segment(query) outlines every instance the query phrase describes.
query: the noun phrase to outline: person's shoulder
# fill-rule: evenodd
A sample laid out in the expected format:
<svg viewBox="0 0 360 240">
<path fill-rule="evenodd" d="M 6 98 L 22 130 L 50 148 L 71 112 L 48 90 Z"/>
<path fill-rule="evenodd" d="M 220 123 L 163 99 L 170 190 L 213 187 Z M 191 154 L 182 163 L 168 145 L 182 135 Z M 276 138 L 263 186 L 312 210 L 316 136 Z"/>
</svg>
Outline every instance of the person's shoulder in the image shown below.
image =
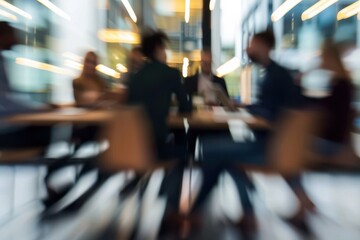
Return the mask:
<svg viewBox="0 0 360 240">
<path fill-rule="evenodd" d="M 352 79 L 350 79 L 346 77 L 339 77 L 337 78 L 336 78 L 334 82 L 335 82 L 334 87 L 335 88 L 341 89 L 344 90 L 352 91 L 354 88 L 354 86 L 351 80 Z"/>
<path fill-rule="evenodd" d="M 82 78 L 78 77 L 74 79 L 73 80 L 72 82 L 73 86 L 78 86 L 83 84 L 81 79 Z"/>
<path fill-rule="evenodd" d="M 219 77 L 214 74 L 213 73 L 213 78 L 215 82 L 221 82 L 221 83 L 225 82 L 225 79 L 223 77 Z"/>
<path fill-rule="evenodd" d="M 184 78 L 184 81 L 193 81 L 193 80 L 198 78 L 198 73 L 196 73 L 196 74 L 188 76 Z"/>
</svg>

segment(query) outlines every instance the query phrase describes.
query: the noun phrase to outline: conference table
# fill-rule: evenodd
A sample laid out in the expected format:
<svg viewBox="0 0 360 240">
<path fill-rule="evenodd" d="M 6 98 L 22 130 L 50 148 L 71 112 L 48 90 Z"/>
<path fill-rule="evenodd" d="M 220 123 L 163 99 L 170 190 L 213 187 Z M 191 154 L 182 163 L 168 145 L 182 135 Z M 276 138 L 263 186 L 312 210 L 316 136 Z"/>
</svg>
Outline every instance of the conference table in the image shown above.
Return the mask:
<svg viewBox="0 0 360 240">
<path fill-rule="evenodd" d="M 257 118 L 243 111 L 235 112 L 226 112 L 218 108 L 216 109 L 202 109 L 195 111 L 189 115 L 182 115 L 175 112 L 170 112 L 168 120 L 168 124 L 170 128 L 178 129 L 186 127 L 187 124 L 188 128 L 216 130 L 227 129 L 229 125 L 229 122 L 239 121 L 243 122 L 252 129 L 263 128 L 269 128 L 270 126 L 266 121 L 260 118 Z M 43 125 L 62 124 L 73 124 L 77 125 L 96 124 L 103 124 L 113 119 L 116 115 L 116 110 L 91 110 L 76 108 L 67 108 L 63 109 L 45 112 L 17 114 L 9 117 L 1 118 L 0 121 L 13 124 Z"/>
</svg>

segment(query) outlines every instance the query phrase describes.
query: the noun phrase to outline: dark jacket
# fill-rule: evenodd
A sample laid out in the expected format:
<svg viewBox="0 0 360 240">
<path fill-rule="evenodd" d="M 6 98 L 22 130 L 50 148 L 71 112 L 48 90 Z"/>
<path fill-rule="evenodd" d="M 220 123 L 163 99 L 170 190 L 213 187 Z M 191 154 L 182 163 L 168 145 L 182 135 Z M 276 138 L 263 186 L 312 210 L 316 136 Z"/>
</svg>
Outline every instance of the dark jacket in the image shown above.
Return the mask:
<svg viewBox="0 0 360 240">
<path fill-rule="evenodd" d="M 184 80 L 184 85 L 186 89 L 186 90 L 191 96 L 198 93 L 198 89 L 199 73 L 198 73 L 194 75 L 186 78 Z M 221 86 L 227 96 L 229 96 L 228 92 L 224 78 L 220 78 L 214 75 L 212 75 L 212 82 L 217 84 Z"/>
<path fill-rule="evenodd" d="M 266 73 L 265 77 L 260 85 L 258 99 L 257 103 L 254 104 L 247 107 L 249 111 L 253 114 L 264 118 L 272 122 L 276 121 L 280 117 L 283 110 L 288 109 L 298 108 L 302 106 L 303 100 L 301 94 L 300 88 L 296 86 L 293 79 L 288 70 L 283 67 L 272 61 L 270 65 L 266 67 Z"/>
<path fill-rule="evenodd" d="M 179 105 L 179 112 L 184 113 L 192 112 L 192 105 L 189 96 L 187 95 L 184 87 L 181 82 L 181 77 L 179 71 L 169 67 L 165 64 L 156 61 L 152 61 L 144 65 L 140 71 L 130 77 L 128 84 L 128 103 L 132 105 L 138 105 L 142 106 L 147 114 L 154 133 L 156 142 L 158 145 L 164 143 L 168 134 L 167 119 L 170 108 L 172 94 L 175 94 Z"/>
</svg>

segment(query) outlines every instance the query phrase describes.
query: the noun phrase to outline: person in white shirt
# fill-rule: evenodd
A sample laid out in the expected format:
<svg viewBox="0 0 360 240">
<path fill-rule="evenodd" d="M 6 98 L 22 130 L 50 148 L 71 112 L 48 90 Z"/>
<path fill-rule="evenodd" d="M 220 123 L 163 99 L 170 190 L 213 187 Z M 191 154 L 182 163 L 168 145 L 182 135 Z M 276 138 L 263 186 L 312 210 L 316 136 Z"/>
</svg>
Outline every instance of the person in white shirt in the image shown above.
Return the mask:
<svg viewBox="0 0 360 240">
<path fill-rule="evenodd" d="M 214 84 L 219 85 L 228 97 L 228 92 L 224 78 L 220 78 L 212 73 L 212 52 L 208 49 L 204 49 L 201 54 L 201 72 L 199 72 L 194 75 L 184 79 L 184 84 L 188 94 L 193 95 L 199 95 L 203 97 L 206 104 L 215 105 L 218 103 L 216 94 L 213 89 Z"/>
</svg>

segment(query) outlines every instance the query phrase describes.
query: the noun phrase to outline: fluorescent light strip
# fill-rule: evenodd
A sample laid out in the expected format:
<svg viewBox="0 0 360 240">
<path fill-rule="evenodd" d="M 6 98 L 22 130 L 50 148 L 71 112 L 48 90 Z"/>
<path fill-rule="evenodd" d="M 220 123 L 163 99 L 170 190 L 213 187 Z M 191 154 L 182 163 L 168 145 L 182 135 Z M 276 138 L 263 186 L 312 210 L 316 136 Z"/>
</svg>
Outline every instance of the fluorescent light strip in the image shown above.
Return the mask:
<svg viewBox="0 0 360 240">
<path fill-rule="evenodd" d="M 17 21 L 17 17 L 14 15 L 0 9 L 0 16 L 2 16 L 14 21 Z"/>
<path fill-rule="evenodd" d="M 135 13 L 128 0 L 122 0 L 122 2 L 124 5 L 131 19 L 136 23 L 137 21 L 137 17 Z"/>
<path fill-rule="evenodd" d="M 182 73 L 183 77 L 187 77 L 188 75 L 189 60 L 186 56 L 183 60 L 183 62 Z"/>
<path fill-rule="evenodd" d="M 190 0 L 185 0 L 185 22 L 188 23 L 189 23 L 190 17 Z"/>
<path fill-rule="evenodd" d="M 72 73 L 67 70 L 53 65 L 41 62 L 35 61 L 30 59 L 22 58 L 16 58 L 16 60 L 15 60 L 17 64 L 26 66 L 34 68 L 51 72 L 61 74 L 68 75 L 72 75 L 70 74 Z"/>
<path fill-rule="evenodd" d="M 303 21 L 310 19 L 317 15 L 335 3 L 339 1 L 337 0 L 320 0 L 311 7 L 309 8 L 305 11 L 304 12 L 301 17 Z"/>
<path fill-rule="evenodd" d="M 97 64 L 96 70 L 105 74 L 114 78 L 115 78 L 119 79 L 120 77 L 120 73 L 104 65 L 100 64 L 98 66 Z"/>
<path fill-rule="evenodd" d="M 120 30 L 116 29 L 102 29 L 98 31 L 98 36 L 101 41 L 115 43 L 122 43 L 135 44 L 139 44 L 140 42 L 140 38 L 139 34 L 133 32 Z"/>
<path fill-rule="evenodd" d="M 302 1 L 303 0 L 287 0 L 282 4 L 275 10 L 271 16 L 271 20 L 274 22 L 278 21 L 279 20 L 284 16 L 292 9 Z"/>
<path fill-rule="evenodd" d="M 61 55 L 64 57 L 77 62 L 81 62 L 83 61 L 83 57 L 77 55 L 70 52 L 65 52 Z"/>
<path fill-rule="evenodd" d="M 0 5 L 7 9 L 16 13 L 28 19 L 32 19 L 32 16 L 26 12 L 5 1 L 4 0 L 0 0 Z"/>
<path fill-rule="evenodd" d="M 235 57 L 225 63 L 216 70 L 217 74 L 218 77 L 222 77 L 227 74 L 228 74 L 234 71 L 238 68 L 239 68 L 241 63 L 239 58 Z"/>
<path fill-rule="evenodd" d="M 123 65 L 119 63 L 119 64 L 116 65 L 116 67 L 119 71 L 124 73 L 128 72 L 127 66 L 126 68 L 124 65 Z"/>
<path fill-rule="evenodd" d="M 359 13 L 360 11 L 360 1 L 358 1 L 354 3 L 345 8 L 338 12 L 337 16 L 337 20 L 341 20 L 349 18 Z"/>
<path fill-rule="evenodd" d="M 78 70 L 82 70 L 83 68 L 83 64 L 80 63 L 75 61 L 69 60 L 65 60 L 64 65 L 65 63 L 65 66 Z"/>
<path fill-rule="evenodd" d="M 39 2 L 56 14 L 61 17 L 62 17 L 67 20 L 69 21 L 71 20 L 70 16 L 61 9 L 48 0 L 36 0 Z"/>
<path fill-rule="evenodd" d="M 209 7 L 210 11 L 213 11 L 215 8 L 216 4 L 216 0 L 210 0 Z"/>
</svg>

